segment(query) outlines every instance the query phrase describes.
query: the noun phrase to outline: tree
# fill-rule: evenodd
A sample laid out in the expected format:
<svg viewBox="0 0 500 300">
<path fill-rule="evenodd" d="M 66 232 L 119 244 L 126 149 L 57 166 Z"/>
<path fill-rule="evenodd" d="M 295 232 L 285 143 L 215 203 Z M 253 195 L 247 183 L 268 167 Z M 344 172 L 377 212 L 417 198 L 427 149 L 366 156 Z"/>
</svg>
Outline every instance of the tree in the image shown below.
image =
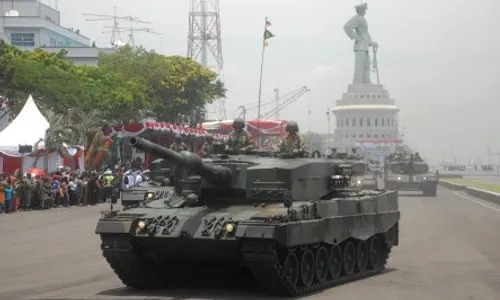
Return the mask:
<svg viewBox="0 0 500 300">
<path fill-rule="evenodd" d="M 139 90 L 141 86 L 147 87 L 145 97 L 148 101 L 142 100 L 143 110 L 139 112 L 145 116 L 152 116 L 159 120 L 173 122 L 178 122 L 180 115 L 190 115 L 195 111 L 219 97 L 224 97 L 226 91 L 222 83 L 216 80 L 217 75 L 213 72 L 190 59 L 178 56 L 165 57 L 152 51 L 147 51 L 143 48 L 134 49 L 125 45 L 113 54 L 105 54 L 100 59 L 99 68 L 120 74 L 122 78 L 126 78 L 134 82 Z"/>
</svg>

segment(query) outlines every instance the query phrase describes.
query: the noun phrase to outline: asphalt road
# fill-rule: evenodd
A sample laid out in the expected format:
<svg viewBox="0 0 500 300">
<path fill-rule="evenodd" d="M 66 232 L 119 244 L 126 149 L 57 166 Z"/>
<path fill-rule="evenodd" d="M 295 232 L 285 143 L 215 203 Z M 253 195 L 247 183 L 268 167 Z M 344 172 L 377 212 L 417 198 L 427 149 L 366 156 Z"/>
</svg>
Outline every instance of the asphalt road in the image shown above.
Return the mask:
<svg viewBox="0 0 500 300">
<path fill-rule="evenodd" d="M 363 299 L 380 300 L 419 300 L 423 299 L 450 300 L 500 300 L 500 235 L 496 233 L 500 226 L 500 207 L 444 189 L 439 189 L 437 198 L 423 198 L 418 195 L 400 197 L 400 206 L 402 213 L 400 246 L 393 251 L 388 265 L 389 270 L 383 274 L 307 296 L 301 299 L 329 300 L 333 299 L 354 300 Z M 223 281 L 215 284 L 216 289 L 196 288 L 170 290 L 152 293 L 138 293 L 124 287 L 104 261 L 100 253 L 98 236 L 93 233 L 101 207 L 60 209 L 40 212 L 28 212 L 0 216 L 0 299 L 173 299 L 268 299 L 257 292 L 253 286 L 236 287 Z"/>
</svg>

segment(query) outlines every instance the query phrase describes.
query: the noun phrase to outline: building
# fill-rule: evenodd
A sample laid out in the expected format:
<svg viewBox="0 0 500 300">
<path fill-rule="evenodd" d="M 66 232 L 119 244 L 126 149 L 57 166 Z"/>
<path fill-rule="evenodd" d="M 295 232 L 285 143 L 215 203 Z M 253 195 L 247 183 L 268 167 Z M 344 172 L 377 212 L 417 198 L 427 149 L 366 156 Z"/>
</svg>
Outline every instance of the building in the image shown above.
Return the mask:
<svg viewBox="0 0 500 300">
<path fill-rule="evenodd" d="M 0 38 L 20 48 L 28 51 L 38 48 L 42 48 L 50 52 L 58 52 L 63 48 L 68 51 L 67 58 L 79 65 L 87 64 L 90 65 L 97 65 L 99 53 L 109 53 L 116 49 L 102 49 L 90 46 L 92 43 L 90 39 L 81 34 L 79 30 L 70 28 L 66 28 L 61 25 L 61 12 L 37 0 L 15 0 L 0 2 Z"/>
<path fill-rule="evenodd" d="M 335 147 L 340 148 L 358 148 L 361 152 L 365 152 L 366 156 L 376 156 L 369 158 L 379 159 L 395 149 L 401 143 L 401 139 L 398 128 L 398 115 L 399 109 L 396 104 L 395 100 L 391 98 L 387 90 L 380 84 L 350 84 L 340 100 L 336 100 L 336 105 L 332 110 L 336 118 L 336 127 L 334 133 L 335 143 Z M 366 152 L 371 152 L 371 155 Z"/>
</svg>

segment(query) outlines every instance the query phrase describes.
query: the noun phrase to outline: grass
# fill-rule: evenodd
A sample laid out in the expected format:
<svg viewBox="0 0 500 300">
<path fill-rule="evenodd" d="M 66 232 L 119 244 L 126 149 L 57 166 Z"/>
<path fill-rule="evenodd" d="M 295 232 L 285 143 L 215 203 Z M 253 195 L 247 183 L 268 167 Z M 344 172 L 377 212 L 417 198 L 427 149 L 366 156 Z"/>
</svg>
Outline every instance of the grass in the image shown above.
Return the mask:
<svg viewBox="0 0 500 300">
<path fill-rule="evenodd" d="M 443 177 L 444 182 L 445 181 L 468 186 L 474 188 L 480 189 L 497 193 L 500 193 L 500 184 L 485 183 L 480 181 L 468 179 L 456 178 L 448 178 L 444 179 Z"/>
</svg>

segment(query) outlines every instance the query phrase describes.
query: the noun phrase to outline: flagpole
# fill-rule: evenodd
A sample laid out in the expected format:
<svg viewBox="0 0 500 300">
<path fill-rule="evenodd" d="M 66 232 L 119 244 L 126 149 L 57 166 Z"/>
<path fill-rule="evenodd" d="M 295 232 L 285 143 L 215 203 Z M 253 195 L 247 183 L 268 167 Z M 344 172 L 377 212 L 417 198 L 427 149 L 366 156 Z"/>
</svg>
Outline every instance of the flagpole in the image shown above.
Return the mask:
<svg viewBox="0 0 500 300">
<path fill-rule="evenodd" d="M 258 102 L 258 111 L 257 128 L 258 132 L 257 133 L 257 147 L 260 148 L 260 130 L 261 110 L 261 102 L 262 86 L 263 72 L 265 48 L 266 39 L 264 35 L 263 37 L 262 48 L 261 58 L 260 75 L 259 81 Z M 264 26 L 264 33 L 267 29 L 268 19 L 266 16 Z"/>
</svg>

